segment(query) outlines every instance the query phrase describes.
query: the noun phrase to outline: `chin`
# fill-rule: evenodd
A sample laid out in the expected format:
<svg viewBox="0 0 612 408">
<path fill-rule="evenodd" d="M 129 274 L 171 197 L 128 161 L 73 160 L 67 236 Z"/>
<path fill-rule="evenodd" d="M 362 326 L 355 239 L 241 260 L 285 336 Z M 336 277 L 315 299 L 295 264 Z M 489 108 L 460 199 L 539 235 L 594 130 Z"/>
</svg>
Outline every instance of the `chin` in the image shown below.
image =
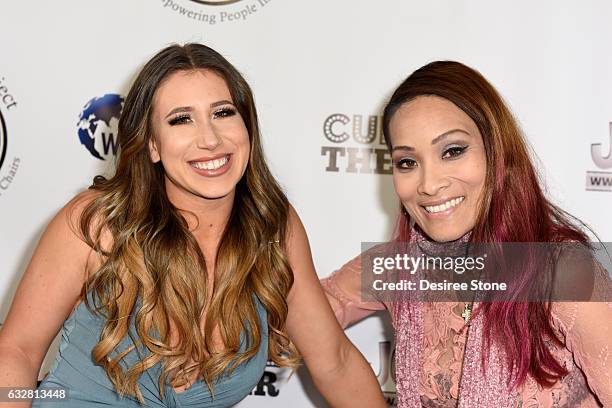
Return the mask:
<svg viewBox="0 0 612 408">
<path fill-rule="evenodd" d="M 222 180 L 218 179 L 211 183 L 210 182 L 206 184 L 197 186 L 193 186 L 194 188 L 192 190 L 195 194 L 205 199 L 213 200 L 216 199 L 221 199 L 233 194 L 236 190 L 239 180 L 235 180 L 231 179 Z"/>
<path fill-rule="evenodd" d="M 206 199 L 211 200 L 221 199 L 226 197 L 235 191 L 235 188 L 229 190 L 209 191 L 200 192 L 199 194 L 202 198 Z"/>
<path fill-rule="evenodd" d="M 465 235 L 469 231 L 430 231 L 423 229 L 426 234 L 433 240 L 437 242 L 450 242 L 455 241 L 459 239 Z"/>
</svg>

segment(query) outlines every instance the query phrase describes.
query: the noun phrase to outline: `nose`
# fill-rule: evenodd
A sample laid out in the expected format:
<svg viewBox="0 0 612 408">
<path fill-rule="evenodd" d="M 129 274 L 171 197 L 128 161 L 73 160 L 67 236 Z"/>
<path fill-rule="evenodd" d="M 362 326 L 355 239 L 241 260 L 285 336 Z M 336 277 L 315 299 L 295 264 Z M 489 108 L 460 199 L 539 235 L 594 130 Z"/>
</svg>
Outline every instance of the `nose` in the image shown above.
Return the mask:
<svg viewBox="0 0 612 408">
<path fill-rule="evenodd" d="M 417 189 L 418 193 L 423 195 L 434 196 L 436 195 L 449 186 L 450 182 L 448 176 L 442 172 L 440 168 L 432 164 L 428 165 L 422 165 L 420 169 L 421 171 L 421 175 Z"/>
<path fill-rule="evenodd" d="M 222 142 L 221 137 L 217 133 L 211 123 L 209 122 L 204 123 L 202 127 L 199 131 L 200 135 L 199 133 L 197 140 L 197 147 L 202 149 L 213 150 L 219 146 Z"/>
</svg>

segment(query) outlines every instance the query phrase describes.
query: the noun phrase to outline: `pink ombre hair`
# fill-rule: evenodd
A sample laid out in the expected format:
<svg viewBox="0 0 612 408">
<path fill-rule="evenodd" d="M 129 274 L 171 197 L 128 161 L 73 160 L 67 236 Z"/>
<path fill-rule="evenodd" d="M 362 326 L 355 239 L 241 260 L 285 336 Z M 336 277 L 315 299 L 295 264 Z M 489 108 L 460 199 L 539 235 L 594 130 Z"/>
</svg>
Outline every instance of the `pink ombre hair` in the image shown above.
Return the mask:
<svg viewBox="0 0 612 408">
<path fill-rule="evenodd" d="M 476 124 L 482 136 L 486 154 L 487 164 L 483 199 L 480 205 L 478 217 L 470 238 L 472 242 L 498 243 L 511 242 L 588 242 L 588 237 L 579 226 L 577 220 L 550 202 L 544 195 L 522 133 L 512 114 L 496 90 L 479 72 L 460 63 L 451 61 L 436 61 L 422 67 L 410 75 L 396 90 L 385 108 L 383 118 L 383 130 L 389 149 L 391 149 L 390 120 L 400 106 L 419 96 L 434 95 L 448 100 L 464 111 Z M 552 329 L 550 303 L 546 302 L 482 302 L 477 312 L 484 315 L 484 332 L 483 345 L 486 356 L 492 341 L 498 341 L 505 351 L 512 377 L 507 380 L 514 387 L 522 385 L 528 374 L 543 386 L 550 386 L 569 372 L 554 358 L 545 344 L 546 338 L 559 342 Z M 540 270 L 532 261 L 521 265 L 520 273 L 515 274 L 514 288 L 524 288 L 537 281 Z M 410 216 L 401 210 L 397 225 L 395 240 L 408 241 L 412 231 Z"/>
</svg>

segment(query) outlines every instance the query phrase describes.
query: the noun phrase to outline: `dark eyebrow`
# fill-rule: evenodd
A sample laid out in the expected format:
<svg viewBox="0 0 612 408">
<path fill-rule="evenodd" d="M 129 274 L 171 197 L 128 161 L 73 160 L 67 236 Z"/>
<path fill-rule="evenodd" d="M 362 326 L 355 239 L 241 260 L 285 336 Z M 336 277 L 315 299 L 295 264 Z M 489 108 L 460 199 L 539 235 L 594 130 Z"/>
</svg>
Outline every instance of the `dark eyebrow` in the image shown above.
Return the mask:
<svg viewBox="0 0 612 408">
<path fill-rule="evenodd" d="M 413 151 L 416 150 L 412 147 L 403 145 L 399 145 L 392 148 L 392 152 L 394 152 L 397 150 Z"/>
<path fill-rule="evenodd" d="M 436 144 L 443 140 L 452 134 L 458 132 L 463 133 L 469 136 L 470 134 L 466 131 L 462 129 L 456 128 L 458 129 L 453 129 L 443 133 L 433 139 L 431 142 L 432 145 Z M 404 145 L 400 145 L 392 148 L 392 153 L 396 151 L 397 150 L 412 151 L 416 150 L 413 147 Z"/>
<path fill-rule="evenodd" d="M 182 107 L 178 107 L 171 110 L 166 116 L 166 118 L 174 114 L 179 113 L 187 112 L 191 112 L 195 109 L 194 108 L 190 106 L 186 106 Z M 234 106 L 232 101 L 226 100 L 219 100 L 221 101 L 214 102 L 210 104 L 210 108 L 213 108 L 224 105 L 229 105 L 227 104 Z"/>
<path fill-rule="evenodd" d="M 460 132 L 465 134 L 469 136 L 470 134 L 466 131 L 462 129 L 456 128 L 458 129 L 453 129 L 443 133 L 432 140 L 431 144 L 433 145 L 443 140 L 451 134 L 453 133 Z"/>
<path fill-rule="evenodd" d="M 192 112 L 194 110 L 193 107 L 187 106 L 185 107 L 179 107 L 175 108 L 169 112 L 166 116 L 166 118 L 167 118 L 172 115 L 178 113 L 188 112 Z"/>
<path fill-rule="evenodd" d="M 210 104 L 210 107 L 213 108 L 223 105 L 228 105 L 228 104 L 233 106 L 234 105 L 232 101 L 226 100 L 219 100 L 221 101 L 214 102 Z"/>
</svg>

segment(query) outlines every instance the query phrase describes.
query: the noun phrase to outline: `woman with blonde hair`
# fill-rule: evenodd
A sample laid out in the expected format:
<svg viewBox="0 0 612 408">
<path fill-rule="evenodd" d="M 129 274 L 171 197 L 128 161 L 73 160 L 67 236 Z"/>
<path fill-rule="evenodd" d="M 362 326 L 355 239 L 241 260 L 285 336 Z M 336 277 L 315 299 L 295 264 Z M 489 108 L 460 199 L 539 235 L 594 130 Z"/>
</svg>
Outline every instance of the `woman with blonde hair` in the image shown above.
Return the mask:
<svg viewBox="0 0 612 408">
<path fill-rule="evenodd" d="M 346 326 L 378 310 L 388 309 L 395 329 L 395 367 L 399 407 L 585 407 L 612 406 L 612 308 L 609 277 L 591 257 L 582 271 L 570 267 L 563 276 L 556 273 L 560 258 L 554 258 L 554 268 L 539 260 L 538 254 L 529 252 L 509 258 L 508 291 L 500 295 L 478 291 L 465 298 L 459 291 L 443 294 L 441 301 L 434 301 L 435 293 L 401 291 L 395 296 L 373 292 L 361 284 L 370 282 L 360 257 L 355 258 L 322 282 L 341 325 Z M 458 62 L 437 60 L 413 72 L 394 92 L 384 111 L 383 130 L 392 159 L 394 187 L 402 205 L 393 242 L 416 256 L 423 254 L 443 255 L 450 249 L 490 244 L 490 248 L 507 250 L 506 243 L 537 243 L 525 248 L 535 251 L 540 243 L 573 243 L 578 247 L 589 248 L 588 238 L 579 222 L 549 201 L 544 195 L 524 139 L 514 118 L 493 86 L 478 72 Z M 561 277 L 570 290 L 562 296 L 533 298 L 532 293 L 543 293 L 550 278 L 557 294 Z M 409 273 L 419 277 L 429 272 L 420 267 Z M 389 274 L 394 280 L 406 274 Z"/>
<path fill-rule="evenodd" d="M 256 386 L 269 359 L 280 366 L 296 367 L 302 355 L 320 392 L 334 406 L 384 407 L 382 394 L 369 365 L 341 331 L 318 283 L 304 228 L 265 163 L 251 89 L 237 70 L 217 52 L 201 44 L 172 45 L 159 52 L 143 67 L 127 95 L 119 123 L 119 152 L 113 177 L 97 176 L 89 190 L 72 199 L 54 218 L 43 235 L 20 284 L 0 335 L 0 385 L 6 387 L 33 387 L 48 346 L 62 325 L 62 339 L 55 365 L 39 387 L 68 389 L 68 399 L 62 402 L 62 407 L 125 406 L 227 407 L 238 402 Z M 43 404 L 45 399 L 36 399 L 33 406 Z"/>
</svg>

